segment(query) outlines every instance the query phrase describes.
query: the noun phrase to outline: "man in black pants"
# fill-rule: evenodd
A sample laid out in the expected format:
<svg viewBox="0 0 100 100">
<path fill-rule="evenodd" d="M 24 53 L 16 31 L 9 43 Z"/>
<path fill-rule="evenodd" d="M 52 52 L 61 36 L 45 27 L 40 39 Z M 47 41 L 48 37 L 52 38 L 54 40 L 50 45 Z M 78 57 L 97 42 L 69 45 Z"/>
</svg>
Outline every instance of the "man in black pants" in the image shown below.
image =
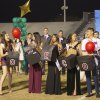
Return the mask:
<svg viewBox="0 0 100 100">
<path fill-rule="evenodd" d="M 98 61 L 97 72 L 99 82 L 100 80 L 100 48 L 98 51 L 98 55 L 96 57 Z"/>
<path fill-rule="evenodd" d="M 99 81 L 100 79 L 100 48 L 99 48 L 98 52 L 98 56 L 97 54 L 96 57 L 98 61 L 98 66 L 96 66 L 97 68 L 97 73 Z M 99 33 L 100 32 L 96 31 L 94 33 L 94 39 L 95 37 L 98 41 L 99 42 L 100 42 Z"/>
<path fill-rule="evenodd" d="M 86 32 L 87 35 L 88 33 L 88 38 L 84 39 L 82 42 L 81 51 L 82 49 L 82 54 L 83 56 L 88 55 L 88 56 L 93 55 L 95 54 L 91 53 L 93 54 L 89 54 L 86 50 L 85 45 L 86 47 L 86 43 L 88 43 L 90 41 L 94 43 L 95 45 L 95 51 L 97 51 L 100 45 L 100 44 L 97 40 L 97 39 L 93 37 L 94 29 L 92 28 L 88 28 Z M 87 71 L 85 72 L 86 76 L 87 88 L 88 95 L 85 97 L 90 97 L 94 94 L 92 94 L 91 79 L 91 71 Z M 93 77 L 94 79 L 95 85 L 96 97 L 99 98 L 100 98 L 99 89 L 99 85 L 98 78 L 96 70 L 96 65 L 94 69 L 92 72 Z"/>
</svg>

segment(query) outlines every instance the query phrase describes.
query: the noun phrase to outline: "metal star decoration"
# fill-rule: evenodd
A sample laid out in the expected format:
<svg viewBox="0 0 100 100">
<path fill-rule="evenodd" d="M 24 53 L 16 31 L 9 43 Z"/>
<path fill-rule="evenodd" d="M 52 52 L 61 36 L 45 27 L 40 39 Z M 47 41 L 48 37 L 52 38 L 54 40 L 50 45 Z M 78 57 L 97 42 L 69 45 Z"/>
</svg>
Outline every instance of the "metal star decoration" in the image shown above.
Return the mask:
<svg viewBox="0 0 100 100">
<path fill-rule="evenodd" d="M 29 0 L 23 5 L 18 7 L 22 8 L 21 9 L 21 17 L 22 17 L 28 13 L 31 12 L 30 7 L 30 0 Z"/>
</svg>

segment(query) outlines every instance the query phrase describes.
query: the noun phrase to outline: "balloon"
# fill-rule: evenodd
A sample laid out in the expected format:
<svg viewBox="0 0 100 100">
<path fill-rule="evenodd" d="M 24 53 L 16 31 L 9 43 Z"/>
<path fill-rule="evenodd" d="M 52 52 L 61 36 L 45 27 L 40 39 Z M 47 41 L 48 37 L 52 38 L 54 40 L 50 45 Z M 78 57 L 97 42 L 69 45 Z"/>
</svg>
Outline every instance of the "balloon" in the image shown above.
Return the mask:
<svg viewBox="0 0 100 100">
<path fill-rule="evenodd" d="M 26 39 L 26 36 L 24 36 L 20 37 L 24 40 Z"/>
<path fill-rule="evenodd" d="M 19 23 L 18 27 L 19 26 L 21 28 L 25 27 L 24 26 L 24 24 L 23 23 Z"/>
<path fill-rule="evenodd" d="M 23 27 L 26 27 L 26 23 L 21 22 L 23 25 Z"/>
<path fill-rule="evenodd" d="M 13 28 L 12 30 L 12 34 L 14 38 L 20 38 L 21 32 L 19 28 Z"/>
<path fill-rule="evenodd" d="M 21 18 L 17 18 L 17 21 L 18 23 L 21 22 Z"/>
<path fill-rule="evenodd" d="M 26 35 L 25 31 L 24 33 L 23 31 L 21 35 L 22 37 Z"/>
<path fill-rule="evenodd" d="M 21 17 L 22 17 L 28 13 L 31 12 L 30 9 L 30 0 L 28 0 L 24 5 L 20 6 L 21 12 Z"/>
<path fill-rule="evenodd" d="M 22 18 L 21 20 L 24 24 L 25 22 L 26 24 L 27 20 L 26 18 Z"/>
<path fill-rule="evenodd" d="M 17 22 L 17 18 L 15 16 L 12 21 L 14 22 L 12 23 L 16 23 Z"/>
<path fill-rule="evenodd" d="M 91 54 L 92 53 L 94 52 L 95 48 L 95 44 L 94 43 L 90 41 L 91 42 L 87 42 L 85 48 L 87 52 Z"/>
<path fill-rule="evenodd" d="M 18 23 L 13 23 L 14 28 L 15 27 L 18 27 Z"/>
<path fill-rule="evenodd" d="M 26 32 L 27 31 L 26 27 L 23 27 L 22 30 L 22 32 Z"/>
<path fill-rule="evenodd" d="M 22 32 L 21 37 L 22 35 L 22 37 L 27 35 L 27 32 Z"/>
</svg>

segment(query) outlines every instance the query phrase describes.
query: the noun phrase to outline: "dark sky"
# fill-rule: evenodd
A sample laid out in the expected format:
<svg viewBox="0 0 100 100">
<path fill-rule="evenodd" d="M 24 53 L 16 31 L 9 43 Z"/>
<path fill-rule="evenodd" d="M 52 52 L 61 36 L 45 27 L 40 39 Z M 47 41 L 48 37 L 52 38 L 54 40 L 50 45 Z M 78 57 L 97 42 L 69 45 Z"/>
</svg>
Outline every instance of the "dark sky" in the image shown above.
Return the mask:
<svg viewBox="0 0 100 100">
<path fill-rule="evenodd" d="M 30 4 L 31 8 L 31 13 L 30 13 L 25 16 L 28 20 L 29 21 L 33 22 L 34 21 L 48 21 L 55 18 L 61 14 L 63 14 L 62 10 L 60 8 L 63 4 L 63 0 L 31 0 Z M 15 17 L 19 17 L 20 15 L 20 10 L 19 6 L 23 5 L 27 0 L 0 0 L 0 22 L 11 22 L 12 18 Z M 69 7 L 69 10 L 66 12 L 69 13 L 71 15 L 73 15 L 73 13 L 78 13 L 79 15 L 82 14 L 83 11 L 93 11 L 95 9 L 100 9 L 100 0 L 67 0 L 67 3 Z"/>
<path fill-rule="evenodd" d="M 96 9 L 100 9 L 100 0 L 67 0 L 68 2 L 68 4 L 70 8 L 70 10 L 75 11 L 92 11 Z"/>
</svg>

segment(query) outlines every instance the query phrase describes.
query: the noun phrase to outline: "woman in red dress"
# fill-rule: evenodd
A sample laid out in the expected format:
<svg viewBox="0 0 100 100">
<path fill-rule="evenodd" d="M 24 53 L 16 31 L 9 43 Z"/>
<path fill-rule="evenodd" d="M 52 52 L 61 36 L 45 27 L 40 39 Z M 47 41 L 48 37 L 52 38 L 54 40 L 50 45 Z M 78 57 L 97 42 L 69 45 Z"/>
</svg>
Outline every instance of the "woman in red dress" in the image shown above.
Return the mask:
<svg viewBox="0 0 100 100">
<path fill-rule="evenodd" d="M 41 67 L 39 63 L 37 63 L 33 65 L 30 65 L 29 70 L 29 93 L 41 93 L 41 82 L 42 74 Z M 39 52 L 41 49 L 41 42 L 40 38 L 41 38 L 39 33 L 38 32 L 34 32 L 36 33 L 33 33 L 34 39 L 36 40 L 32 41 L 33 42 L 29 44 L 34 48 L 36 48 Z"/>
</svg>

